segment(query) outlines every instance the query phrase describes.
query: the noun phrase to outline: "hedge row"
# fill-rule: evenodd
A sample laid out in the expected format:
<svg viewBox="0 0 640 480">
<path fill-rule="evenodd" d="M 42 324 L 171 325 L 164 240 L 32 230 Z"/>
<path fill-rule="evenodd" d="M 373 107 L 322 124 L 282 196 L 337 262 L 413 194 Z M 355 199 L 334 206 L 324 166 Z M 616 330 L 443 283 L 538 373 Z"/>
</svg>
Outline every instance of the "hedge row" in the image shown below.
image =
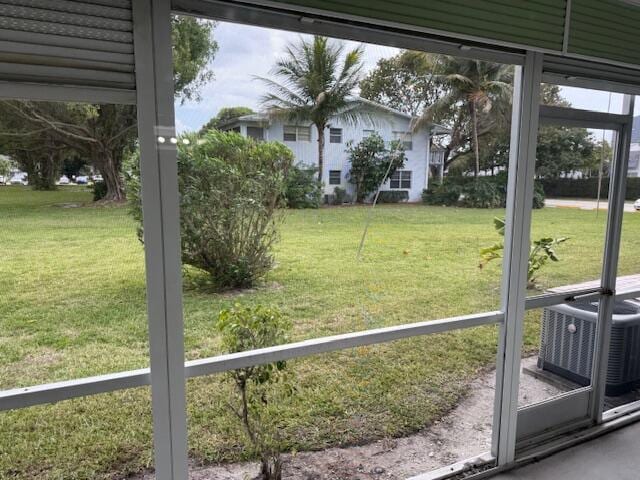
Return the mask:
<svg viewBox="0 0 640 480">
<path fill-rule="evenodd" d="M 428 190 L 424 190 L 422 196 L 423 202 L 428 205 L 453 206 L 472 208 L 502 208 L 506 207 L 507 187 L 507 174 L 500 174 L 495 176 L 474 178 L 464 177 L 449 177 L 441 184 L 432 185 Z M 545 195 L 541 185 L 536 181 L 532 208 L 544 208 Z"/>
<path fill-rule="evenodd" d="M 544 179 L 540 180 L 547 197 L 562 197 L 585 198 L 597 198 L 598 186 L 598 177 L 593 178 L 579 179 L 568 179 L 564 178 L 556 179 Z M 627 178 L 626 200 L 635 200 L 640 198 L 640 177 Z M 605 198 L 608 196 L 609 184 L 609 177 L 602 178 L 602 187 L 601 198 Z"/>
</svg>

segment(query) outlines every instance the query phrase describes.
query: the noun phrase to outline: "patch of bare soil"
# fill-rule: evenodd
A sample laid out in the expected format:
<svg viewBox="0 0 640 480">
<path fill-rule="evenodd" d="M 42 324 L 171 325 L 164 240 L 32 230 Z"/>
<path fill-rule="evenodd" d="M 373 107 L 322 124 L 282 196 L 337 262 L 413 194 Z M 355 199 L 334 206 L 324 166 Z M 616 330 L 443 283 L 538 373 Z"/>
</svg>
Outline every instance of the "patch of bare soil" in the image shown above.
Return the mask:
<svg viewBox="0 0 640 480">
<path fill-rule="evenodd" d="M 491 372 L 470 383 L 468 396 L 447 415 L 419 433 L 401 438 L 380 440 L 367 445 L 343 448 L 332 448 L 316 452 L 303 452 L 285 455 L 284 478 L 290 480 L 400 480 L 446 466 L 489 451 L 491 442 L 493 405 L 495 389 L 495 372 Z M 259 467 L 256 462 L 204 466 L 192 466 L 190 473 L 190 480 L 246 480 L 255 478 Z M 562 391 L 530 375 L 521 375 L 520 388 L 520 404 L 536 403 Z M 522 361 L 525 367 L 532 367 L 535 363 L 535 356 Z M 146 474 L 138 480 L 153 480 L 153 474 Z"/>
</svg>

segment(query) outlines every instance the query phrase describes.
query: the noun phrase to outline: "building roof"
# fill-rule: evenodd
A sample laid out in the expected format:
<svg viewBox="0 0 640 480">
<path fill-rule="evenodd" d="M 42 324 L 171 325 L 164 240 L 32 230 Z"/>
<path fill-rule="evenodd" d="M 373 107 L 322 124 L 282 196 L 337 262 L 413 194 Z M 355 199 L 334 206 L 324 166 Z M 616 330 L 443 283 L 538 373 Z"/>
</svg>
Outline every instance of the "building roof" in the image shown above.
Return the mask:
<svg viewBox="0 0 640 480">
<path fill-rule="evenodd" d="M 220 126 L 230 126 L 239 123 L 267 123 L 271 120 L 267 112 L 259 112 L 240 116 L 229 120 Z M 410 120 L 413 118 L 411 115 L 398 110 L 361 97 L 353 97 L 354 101 L 379 110 Z M 449 130 L 443 126 L 434 124 L 432 127 L 432 132 L 440 134 L 446 134 Z"/>
</svg>

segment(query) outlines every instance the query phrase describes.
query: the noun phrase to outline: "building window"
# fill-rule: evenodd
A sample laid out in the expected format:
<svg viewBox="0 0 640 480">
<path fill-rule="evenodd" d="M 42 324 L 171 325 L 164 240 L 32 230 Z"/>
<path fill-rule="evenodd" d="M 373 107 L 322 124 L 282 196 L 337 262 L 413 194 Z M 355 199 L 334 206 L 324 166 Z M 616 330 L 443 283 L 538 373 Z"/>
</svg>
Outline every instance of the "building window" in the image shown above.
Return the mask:
<svg viewBox="0 0 640 480">
<path fill-rule="evenodd" d="M 341 183 L 341 171 L 339 170 L 330 170 L 329 173 L 329 184 L 332 185 L 340 185 Z"/>
<path fill-rule="evenodd" d="M 251 138 L 257 141 L 263 141 L 264 139 L 264 130 L 262 127 L 248 126 L 247 127 L 247 137 Z"/>
<path fill-rule="evenodd" d="M 330 143 L 342 143 L 342 129 L 340 128 L 330 128 Z"/>
<path fill-rule="evenodd" d="M 410 132 L 393 131 L 393 139 L 401 141 L 405 151 L 411 151 L 412 149 L 412 136 Z"/>
<path fill-rule="evenodd" d="M 371 136 L 377 133 L 376 132 L 375 130 L 365 130 L 367 129 L 363 130 L 363 138 L 366 138 Z"/>
<path fill-rule="evenodd" d="M 411 189 L 411 179 L 412 173 L 411 171 L 401 170 L 402 171 L 397 171 L 393 173 L 390 179 L 390 188 L 395 189 Z"/>
<path fill-rule="evenodd" d="M 232 132 L 241 133 L 241 129 L 240 126 L 236 126 L 236 127 L 226 129 L 225 131 Z"/>
<path fill-rule="evenodd" d="M 631 151 L 629 154 L 628 168 L 631 169 L 637 169 L 640 162 L 640 150 L 637 151 Z"/>
<path fill-rule="evenodd" d="M 284 127 L 283 140 L 288 142 L 303 141 L 311 141 L 311 126 L 297 126 L 285 125 Z"/>
</svg>

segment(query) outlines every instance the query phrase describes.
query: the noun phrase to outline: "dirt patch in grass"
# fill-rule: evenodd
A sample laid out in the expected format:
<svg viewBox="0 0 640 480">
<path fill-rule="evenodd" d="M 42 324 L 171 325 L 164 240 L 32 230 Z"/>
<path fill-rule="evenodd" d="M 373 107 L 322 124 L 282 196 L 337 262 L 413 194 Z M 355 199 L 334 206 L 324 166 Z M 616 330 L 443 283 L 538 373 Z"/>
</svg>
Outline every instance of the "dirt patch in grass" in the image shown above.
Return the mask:
<svg viewBox="0 0 640 480">
<path fill-rule="evenodd" d="M 38 379 L 40 381 L 47 381 L 46 374 L 47 369 L 58 364 L 63 359 L 63 354 L 51 348 L 43 348 L 36 352 L 27 354 L 25 357 L 18 361 L 10 363 L 0 367 L 0 378 L 2 378 L 4 383 L 11 383 L 11 378 L 15 378 L 16 385 L 22 377 L 25 376 Z"/>
<path fill-rule="evenodd" d="M 365 445 L 342 448 L 331 448 L 320 451 L 290 453 L 285 455 L 284 478 L 291 480 L 398 480 L 430 471 L 476 456 L 489 450 L 491 445 L 493 404 L 495 391 L 495 371 L 485 374 L 471 383 L 468 389 L 469 394 L 448 414 L 429 427 L 415 434 L 400 438 L 387 438 Z M 244 480 L 254 478 L 260 468 L 255 461 L 207 466 L 192 466 L 189 480 Z M 521 375 L 520 398 L 528 403 L 538 402 L 562 391 L 530 375 Z M 136 480 L 152 480 L 156 477 L 151 472 L 136 478 Z M 524 361 L 525 366 L 535 365 L 535 357 L 530 357 Z"/>
</svg>

